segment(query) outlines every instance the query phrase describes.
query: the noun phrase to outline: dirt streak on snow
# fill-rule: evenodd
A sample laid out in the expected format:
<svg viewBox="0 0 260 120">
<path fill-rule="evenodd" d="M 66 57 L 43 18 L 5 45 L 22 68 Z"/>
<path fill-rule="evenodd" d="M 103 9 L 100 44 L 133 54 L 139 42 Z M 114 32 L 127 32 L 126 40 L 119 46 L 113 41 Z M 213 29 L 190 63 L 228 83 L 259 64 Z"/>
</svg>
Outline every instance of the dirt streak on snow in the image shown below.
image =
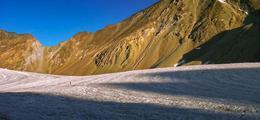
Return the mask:
<svg viewBox="0 0 260 120">
<path fill-rule="evenodd" d="M 3 114 L 9 118 L 14 120 L 27 119 L 112 119 L 187 119 L 191 118 L 206 119 L 260 119 L 260 88 L 260 63 L 245 63 L 241 64 L 207 65 L 199 66 L 181 67 L 146 70 L 142 70 L 91 76 L 61 76 L 38 74 L 36 73 L 22 72 L 0 69 L 0 115 Z"/>
</svg>

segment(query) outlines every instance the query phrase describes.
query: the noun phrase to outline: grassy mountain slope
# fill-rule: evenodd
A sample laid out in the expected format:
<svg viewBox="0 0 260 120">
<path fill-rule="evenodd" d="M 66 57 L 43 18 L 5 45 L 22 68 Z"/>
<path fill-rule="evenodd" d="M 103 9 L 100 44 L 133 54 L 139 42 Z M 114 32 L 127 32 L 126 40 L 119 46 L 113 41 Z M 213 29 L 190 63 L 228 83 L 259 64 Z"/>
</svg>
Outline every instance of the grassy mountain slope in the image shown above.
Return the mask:
<svg viewBox="0 0 260 120">
<path fill-rule="evenodd" d="M 255 0 L 226 0 L 224 3 L 218 0 L 161 0 L 161 1 L 146 9 L 137 13 L 129 18 L 117 24 L 108 26 L 95 33 L 82 32 L 77 34 L 69 40 L 53 47 L 45 47 L 41 46 L 34 49 L 30 57 L 16 58 L 19 60 L 27 60 L 31 64 L 26 64 L 12 63 L 19 64 L 21 70 L 41 72 L 55 74 L 78 75 L 96 74 L 150 68 L 174 66 L 185 57 L 188 57 L 186 64 L 200 64 L 209 58 L 220 58 L 213 53 L 227 43 L 227 46 L 233 45 L 232 42 L 237 41 L 241 41 L 241 45 L 236 46 L 236 50 L 231 51 L 226 49 L 228 53 L 225 58 L 229 60 L 217 59 L 218 63 L 227 62 L 241 62 L 236 59 L 240 56 L 231 57 L 235 52 L 240 51 L 241 47 L 246 48 L 250 45 L 254 45 L 255 49 L 251 48 L 243 52 L 252 51 L 257 52 L 259 47 L 255 44 L 259 38 L 256 34 L 260 31 L 255 24 L 246 23 L 248 17 L 255 11 L 260 8 L 259 1 Z M 216 40 L 213 39 L 227 31 L 234 32 L 233 34 L 229 35 L 224 39 L 222 45 L 213 44 L 210 50 L 204 50 L 203 54 L 188 55 L 200 46 Z M 246 29 L 251 32 L 243 32 L 243 36 L 249 36 L 253 35 L 250 43 L 246 44 L 246 40 L 239 39 L 233 40 L 232 36 L 238 36 L 241 32 L 235 29 Z M 243 61 L 259 60 L 249 56 L 243 56 Z M 8 66 L 6 68 L 17 69 L 19 67 Z M 10 61 L 3 59 L 4 63 Z"/>
<path fill-rule="evenodd" d="M 210 63 L 220 64 L 221 63 L 247 62 L 256 62 L 260 61 L 260 34 L 259 36 L 260 30 L 260 11 L 255 11 L 249 15 L 246 19 L 243 26 L 242 26 L 238 28 L 226 31 L 223 32 L 217 35 L 208 42 L 200 46 L 200 49 L 196 49 L 186 54 L 183 59 L 187 60 L 187 64 L 191 64 Z"/>
</svg>

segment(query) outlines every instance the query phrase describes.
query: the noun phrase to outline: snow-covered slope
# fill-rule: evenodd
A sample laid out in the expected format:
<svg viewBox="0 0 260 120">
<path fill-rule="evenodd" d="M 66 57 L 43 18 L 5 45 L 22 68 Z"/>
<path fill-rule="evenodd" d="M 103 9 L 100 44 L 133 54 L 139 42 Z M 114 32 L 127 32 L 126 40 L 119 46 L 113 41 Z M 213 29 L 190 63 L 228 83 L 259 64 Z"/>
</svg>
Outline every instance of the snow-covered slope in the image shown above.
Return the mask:
<svg viewBox="0 0 260 120">
<path fill-rule="evenodd" d="M 93 119 L 104 119 L 108 120 L 125 119 L 184 119 L 254 119 L 260 119 L 260 63 L 244 63 L 242 64 L 208 65 L 159 69 L 135 71 L 101 75 L 80 77 L 76 76 L 57 76 L 24 72 L 20 72 L 2 69 L 0 69 L 0 119 L 23 120 L 28 120 L 45 119 L 49 120 L 60 119 L 78 120 Z"/>
</svg>

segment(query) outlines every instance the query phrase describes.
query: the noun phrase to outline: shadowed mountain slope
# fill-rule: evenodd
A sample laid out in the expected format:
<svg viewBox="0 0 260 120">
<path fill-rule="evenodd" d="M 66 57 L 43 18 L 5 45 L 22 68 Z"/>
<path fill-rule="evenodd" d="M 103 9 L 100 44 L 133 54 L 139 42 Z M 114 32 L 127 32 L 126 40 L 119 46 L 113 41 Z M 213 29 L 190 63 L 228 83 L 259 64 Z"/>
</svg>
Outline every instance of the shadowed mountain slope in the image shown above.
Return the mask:
<svg viewBox="0 0 260 120">
<path fill-rule="evenodd" d="M 252 13 L 246 19 L 243 26 L 238 28 L 222 32 L 214 37 L 208 42 L 204 44 L 199 47 L 201 49 L 195 49 L 190 52 L 186 54 L 185 54 L 183 59 L 186 60 L 187 64 L 200 64 L 205 63 L 218 64 L 222 63 L 247 62 L 255 62 L 260 61 L 260 12 L 259 10 Z"/>
<path fill-rule="evenodd" d="M 18 50 L 18 48 L 11 46 L 19 46 L 4 42 L 0 45 L 6 45 L 9 49 L 4 49 L 0 48 L 1 55 L 6 55 L 0 58 L 2 62 L 0 63 L 1 67 L 28 71 L 32 71 L 55 74 L 78 75 L 97 74 L 150 68 L 176 66 L 181 60 L 181 63 L 196 64 L 207 63 L 207 60 L 217 63 L 244 62 L 259 61 L 259 58 L 251 56 L 258 55 L 258 46 L 257 44 L 259 29 L 255 24 L 247 23 L 248 19 L 256 10 L 260 8 L 260 4 L 258 0 L 224 0 L 224 2 L 219 0 L 161 0 L 161 1 L 146 9 L 117 24 L 108 26 L 101 30 L 95 33 L 81 32 L 77 34 L 69 40 L 53 47 L 44 47 L 38 44 L 37 40 L 33 40 L 33 44 L 29 42 L 20 48 L 16 58 L 11 58 L 7 55 L 13 55 L 10 49 Z M 215 53 L 223 45 L 215 44 L 212 45 L 211 50 L 206 50 L 202 53 L 195 56 L 189 55 L 187 60 L 183 58 L 183 55 L 187 56 L 193 50 L 199 49 L 198 46 L 214 41 L 212 38 L 220 36 L 223 32 L 231 34 L 221 40 L 229 46 L 236 41 L 242 43 L 234 48 L 235 50 L 224 49 L 222 50 L 229 53 L 224 57 L 219 58 Z M 2 31 L 1 37 L 0 41 L 15 41 L 13 39 L 4 37 L 9 33 Z M 239 54 L 240 56 L 234 53 L 245 47 L 244 53 L 250 52 L 252 55 Z M 240 35 L 242 30 L 250 32 L 243 32 L 242 36 L 246 39 L 236 39 L 228 36 L 236 36 Z M 246 40 L 250 36 L 253 40 Z M 243 56 L 240 60 L 236 58 Z M 17 41 L 23 41 L 13 38 Z M 249 18 L 254 20 L 257 18 Z"/>
</svg>

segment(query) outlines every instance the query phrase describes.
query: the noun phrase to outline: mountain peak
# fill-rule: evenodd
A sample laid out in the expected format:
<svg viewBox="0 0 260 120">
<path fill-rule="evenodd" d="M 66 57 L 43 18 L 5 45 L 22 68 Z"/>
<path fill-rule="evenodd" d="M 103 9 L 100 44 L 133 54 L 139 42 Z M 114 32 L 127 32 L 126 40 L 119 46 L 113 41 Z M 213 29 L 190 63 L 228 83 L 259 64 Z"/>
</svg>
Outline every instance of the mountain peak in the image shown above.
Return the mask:
<svg viewBox="0 0 260 120">
<path fill-rule="evenodd" d="M 84 32 L 78 33 L 67 41 L 53 47 L 43 47 L 38 43 L 34 41 L 27 42 L 27 44 L 22 44 L 24 39 L 30 39 L 30 37 L 23 38 L 19 35 L 14 38 L 9 38 L 8 42 L 2 42 L 8 40 L 1 37 L 1 45 L 8 46 L 13 46 L 13 52 L 9 49 L 0 48 L 0 60 L 3 61 L 0 66 L 15 69 L 48 73 L 55 74 L 78 75 L 95 74 L 141 69 L 197 64 L 218 63 L 243 62 L 248 62 L 260 60 L 258 52 L 259 49 L 257 40 L 260 37 L 255 34 L 259 33 L 258 24 L 249 25 L 257 19 L 253 15 L 260 7 L 260 2 L 257 0 L 163 0 L 148 8 L 137 13 L 121 22 L 114 25 L 110 25 L 94 33 Z M 11 57 L 14 53 L 17 57 L 11 60 Z M 10 42 L 11 39 L 16 39 L 15 42 Z M 249 45 L 244 47 L 243 45 Z M 17 53 L 14 51 L 20 51 Z M 6 54 L 13 53 L 10 55 Z"/>
</svg>

